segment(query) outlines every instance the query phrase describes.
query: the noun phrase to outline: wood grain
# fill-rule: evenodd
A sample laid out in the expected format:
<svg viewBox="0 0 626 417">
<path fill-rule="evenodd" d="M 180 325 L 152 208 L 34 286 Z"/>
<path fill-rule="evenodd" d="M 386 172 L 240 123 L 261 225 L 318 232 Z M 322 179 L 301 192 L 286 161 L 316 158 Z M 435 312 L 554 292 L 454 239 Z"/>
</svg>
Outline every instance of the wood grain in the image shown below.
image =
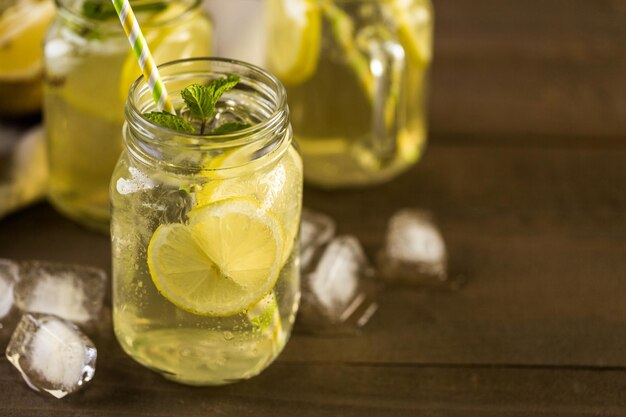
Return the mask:
<svg viewBox="0 0 626 417">
<path fill-rule="evenodd" d="M 306 189 L 305 205 L 328 213 L 337 219 L 340 233 L 357 234 L 372 260 L 380 249 L 388 217 L 398 208 L 410 206 L 430 210 L 436 217 L 450 251 L 452 274 L 465 276 L 467 283 L 457 291 L 429 291 L 403 286 L 390 286 L 379 294 L 380 310 L 359 334 L 350 336 L 316 337 L 297 331 L 278 361 L 258 378 L 228 387 L 199 389 L 175 385 L 135 363 L 120 350 L 111 332 L 109 322 L 103 322 L 104 331 L 95 337 L 100 353 L 97 377 L 86 391 L 61 403 L 41 398 L 27 389 L 5 359 L 0 360 L 0 416 L 101 416 L 292 415 L 294 409 L 304 416 L 363 415 L 503 416 L 534 415 L 625 415 L 624 400 L 620 393 L 626 383 L 626 343 L 623 337 L 626 319 L 623 295 L 626 291 L 626 196 L 620 185 L 626 183 L 626 149 L 569 149 L 432 145 L 421 164 L 386 187 L 337 193 Z M 0 222 L 0 257 L 46 259 L 90 263 L 109 268 L 109 238 L 88 232 L 61 218 L 46 204 L 16 214 Z"/>
<path fill-rule="evenodd" d="M 257 378 L 226 387 L 191 388 L 169 382 L 132 361 L 120 348 L 111 331 L 109 306 L 94 337 L 99 350 L 97 376 L 86 390 L 59 402 L 32 393 L 5 359 L 0 357 L 0 417 L 237 416 L 442 416 L 446 417 L 589 416 L 626 416 L 626 302 L 626 120 L 626 0 L 434 0 L 437 16 L 435 61 L 432 77 L 430 145 L 418 166 L 385 186 L 331 193 L 307 187 L 304 204 L 336 218 L 339 232 L 358 236 L 371 260 L 381 248 L 388 218 L 401 207 L 417 207 L 433 213 L 449 250 L 451 276 L 465 283 L 455 290 L 431 290 L 388 284 L 378 295 L 379 311 L 362 331 L 353 335 L 314 337 L 297 329 L 278 361 Z M 52 260 L 96 265 L 111 271 L 109 238 L 77 227 L 43 203 L 0 220 L 0 257 Z M 6 343 L 9 325 L 0 331 L 0 347 Z"/>
<path fill-rule="evenodd" d="M 626 70 L 626 0 L 472 0 L 433 0 L 436 13 L 435 57 L 431 103 L 432 127 L 437 134 L 488 136 L 493 140 L 504 139 L 500 134 L 520 133 L 527 135 L 543 135 L 546 142 L 570 136 L 572 141 L 583 137 L 589 140 L 609 140 L 621 142 L 626 130 L 626 80 L 622 75 Z"/>
</svg>

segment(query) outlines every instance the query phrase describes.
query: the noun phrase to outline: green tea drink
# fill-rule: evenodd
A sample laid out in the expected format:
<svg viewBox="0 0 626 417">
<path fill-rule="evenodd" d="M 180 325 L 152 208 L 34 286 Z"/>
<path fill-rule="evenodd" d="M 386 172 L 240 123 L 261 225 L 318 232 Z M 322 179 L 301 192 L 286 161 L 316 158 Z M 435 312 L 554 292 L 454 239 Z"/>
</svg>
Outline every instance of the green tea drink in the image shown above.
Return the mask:
<svg viewBox="0 0 626 417">
<path fill-rule="evenodd" d="M 295 136 L 303 155 L 306 181 L 324 187 L 359 186 L 384 182 L 405 170 L 420 158 L 426 139 L 426 120 L 425 95 L 427 88 L 427 75 L 432 53 L 432 9 L 429 0 L 268 0 L 269 29 L 268 42 L 268 66 L 285 84 L 292 113 L 291 118 Z"/>
<path fill-rule="evenodd" d="M 218 100 L 212 121 L 190 122 L 196 129 L 196 134 L 179 132 L 151 123 L 144 114 L 155 109 L 144 80 L 132 86 L 127 107 L 127 124 L 124 131 L 125 149 L 115 170 L 111 184 L 112 206 L 113 307 L 115 333 L 124 350 L 138 362 L 178 382 L 201 385 L 218 385 L 252 377 L 269 365 L 282 350 L 290 334 L 299 301 L 298 236 L 302 195 L 302 161 L 292 142 L 284 90 L 274 77 L 248 64 L 209 59 L 181 61 L 159 67 L 172 103 L 182 116 L 189 115 L 190 107 L 180 101 L 180 91 L 192 83 L 198 83 L 194 95 L 228 73 L 240 75 L 240 82 Z M 166 117 L 159 113 L 154 120 Z"/>
<path fill-rule="evenodd" d="M 121 131 L 124 120 L 124 105 L 130 85 L 141 73 L 111 2 L 103 0 L 88 0 L 76 3 L 60 0 L 58 17 L 50 29 L 44 47 L 45 82 L 44 89 L 44 111 L 48 140 L 48 156 L 50 167 L 49 196 L 52 202 L 60 211 L 83 224 L 102 230 L 108 230 L 109 218 L 109 202 L 108 187 L 113 169 L 122 149 Z M 211 50 L 211 26 L 196 0 L 182 0 L 159 2 L 132 2 L 156 62 L 160 63 L 180 58 L 208 55 Z"/>
</svg>

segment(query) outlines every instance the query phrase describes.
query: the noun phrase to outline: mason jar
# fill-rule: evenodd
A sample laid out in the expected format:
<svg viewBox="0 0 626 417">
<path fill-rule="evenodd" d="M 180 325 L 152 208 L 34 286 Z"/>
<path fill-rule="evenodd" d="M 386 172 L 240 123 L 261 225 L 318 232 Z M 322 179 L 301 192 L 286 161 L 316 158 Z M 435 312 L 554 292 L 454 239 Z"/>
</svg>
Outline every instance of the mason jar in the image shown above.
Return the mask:
<svg viewBox="0 0 626 417">
<path fill-rule="evenodd" d="M 47 34 L 44 44 L 44 116 L 48 139 L 48 157 L 50 170 L 49 187 L 49 199 L 58 210 L 78 222 L 101 231 L 109 231 L 109 202 L 108 187 L 113 169 L 122 149 L 121 131 L 124 120 L 124 105 L 130 85 L 142 74 L 111 2 L 104 0 L 89 0 L 82 2 L 70 0 L 56 0 L 58 13 Z M 210 21 L 201 8 L 200 0 L 165 0 L 155 2 L 141 1 L 131 2 L 156 62 L 160 63 L 176 59 L 210 55 L 212 48 L 212 31 Z"/>
<path fill-rule="evenodd" d="M 238 75 L 241 81 L 218 101 L 214 120 L 219 123 L 238 122 L 252 126 L 229 134 L 207 135 L 186 134 L 155 125 L 141 115 L 156 108 L 146 82 L 142 79 L 134 83 L 129 92 L 124 130 L 124 148 L 111 180 L 112 222 L 113 311 L 115 334 L 123 349 L 138 362 L 170 379 L 187 384 L 218 385 L 252 377 L 268 366 L 282 350 L 290 334 L 299 302 L 298 240 L 302 200 L 302 161 L 293 142 L 284 88 L 275 77 L 256 67 L 241 62 L 207 58 L 175 61 L 161 66 L 160 72 L 174 107 L 181 108 L 180 90 L 192 84 L 203 84 L 230 74 Z"/>
<path fill-rule="evenodd" d="M 303 155 L 306 182 L 325 188 L 364 186 L 386 182 L 408 169 L 420 159 L 427 138 L 426 101 L 428 86 L 428 72 L 432 55 L 433 10 L 430 0 L 267 0 L 268 30 L 266 54 L 268 69 L 276 74 L 286 87 L 290 104 L 294 133 Z"/>
</svg>

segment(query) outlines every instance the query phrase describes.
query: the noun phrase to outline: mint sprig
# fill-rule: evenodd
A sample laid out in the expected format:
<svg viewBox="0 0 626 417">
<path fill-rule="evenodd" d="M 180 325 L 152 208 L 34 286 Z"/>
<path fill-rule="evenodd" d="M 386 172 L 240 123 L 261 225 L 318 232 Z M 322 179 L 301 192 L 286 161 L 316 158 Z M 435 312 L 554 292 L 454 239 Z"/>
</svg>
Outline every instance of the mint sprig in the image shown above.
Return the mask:
<svg viewBox="0 0 626 417">
<path fill-rule="evenodd" d="M 235 75 L 229 75 L 225 77 L 213 80 L 206 85 L 192 84 L 181 91 L 181 96 L 189 109 L 192 121 L 200 125 L 200 130 L 199 134 L 205 134 L 206 127 L 213 117 L 216 105 L 223 94 L 236 86 L 240 79 Z M 187 133 L 198 133 L 194 127 L 193 124 L 178 115 L 164 112 L 152 112 L 143 114 L 150 121 L 161 126 Z M 209 134 L 224 134 L 250 127 L 246 123 L 230 122 L 212 130 Z"/>
</svg>

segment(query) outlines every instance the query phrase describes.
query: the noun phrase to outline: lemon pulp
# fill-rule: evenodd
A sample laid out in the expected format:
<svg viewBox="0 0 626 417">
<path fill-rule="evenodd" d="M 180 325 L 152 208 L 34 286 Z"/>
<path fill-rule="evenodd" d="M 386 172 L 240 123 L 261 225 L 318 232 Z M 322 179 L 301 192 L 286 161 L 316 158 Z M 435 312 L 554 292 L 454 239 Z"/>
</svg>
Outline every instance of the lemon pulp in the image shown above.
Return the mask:
<svg viewBox="0 0 626 417">
<path fill-rule="evenodd" d="M 208 182 L 196 195 L 197 204 L 201 206 L 225 199 L 240 196 L 246 196 L 259 202 L 260 206 L 275 217 L 282 220 L 281 227 L 285 241 L 285 248 L 282 260 L 286 260 L 292 251 L 299 229 L 300 218 L 291 214 L 298 211 L 302 195 L 302 182 L 300 176 L 296 174 L 302 170 L 302 161 L 298 151 L 291 145 L 278 163 L 265 168 L 257 172 L 253 172 L 234 178 L 216 178 Z M 212 169 L 235 164 L 237 160 L 243 162 L 241 154 L 250 154 L 245 148 L 240 151 L 236 150 L 206 162 Z"/>
<path fill-rule="evenodd" d="M 265 212 L 253 201 L 242 198 L 232 198 L 198 208 L 189 213 L 189 224 L 163 224 L 155 231 L 148 248 L 148 263 L 153 282 L 163 296 L 183 310 L 201 315 L 226 316 L 238 313 L 257 302 L 271 290 L 278 276 L 283 248 L 282 235 L 277 221 Z"/>
</svg>

